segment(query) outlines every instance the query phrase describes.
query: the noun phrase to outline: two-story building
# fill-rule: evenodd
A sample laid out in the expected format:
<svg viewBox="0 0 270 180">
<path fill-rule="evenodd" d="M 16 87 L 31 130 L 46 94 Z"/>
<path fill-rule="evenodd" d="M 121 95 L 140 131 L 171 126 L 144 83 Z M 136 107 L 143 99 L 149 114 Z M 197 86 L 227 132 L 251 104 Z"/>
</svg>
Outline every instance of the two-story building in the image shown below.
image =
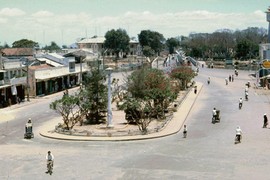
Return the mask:
<svg viewBox="0 0 270 180">
<path fill-rule="evenodd" d="M 87 48 L 85 49 L 93 49 L 91 50 L 95 53 L 99 53 L 102 54 L 102 50 L 103 52 L 105 49 L 104 43 L 106 39 L 105 37 L 101 37 L 97 36 L 99 37 L 86 38 L 76 43 L 78 44 L 79 49 Z M 125 53 L 123 53 L 119 54 L 120 57 L 137 55 L 141 55 L 141 48 L 138 41 L 130 40 L 129 45 L 129 52 Z M 105 56 L 115 56 L 109 49 L 107 52 L 106 50 Z"/>
</svg>

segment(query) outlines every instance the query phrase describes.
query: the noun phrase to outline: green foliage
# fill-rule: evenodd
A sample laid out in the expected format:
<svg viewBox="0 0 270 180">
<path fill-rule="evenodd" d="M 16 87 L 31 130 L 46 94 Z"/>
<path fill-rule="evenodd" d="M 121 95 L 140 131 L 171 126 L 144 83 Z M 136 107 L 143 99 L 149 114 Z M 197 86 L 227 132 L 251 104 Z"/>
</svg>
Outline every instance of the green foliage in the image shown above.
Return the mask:
<svg viewBox="0 0 270 180">
<path fill-rule="evenodd" d="M 230 58 L 242 59 L 253 58 L 257 58 L 259 55 L 259 44 L 262 43 L 267 42 L 267 30 L 264 28 L 251 27 L 241 31 L 240 30 L 234 31 L 226 29 L 218 30 L 213 33 L 195 33 L 189 35 L 189 37 L 181 38 L 181 46 L 187 55 L 194 57 L 203 58 L 223 58 L 221 59 Z"/>
<path fill-rule="evenodd" d="M 50 52 L 57 51 L 57 50 L 61 50 L 61 49 L 55 42 L 51 42 L 51 45 L 47 46 L 47 45 L 42 49 L 47 50 Z"/>
<path fill-rule="evenodd" d="M 116 30 L 113 29 L 109 31 L 105 34 L 106 41 L 105 39 L 104 45 L 106 49 L 107 48 L 111 50 L 116 54 L 117 58 L 119 57 L 119 52 L 128 52 L 129 48 L 129 43 L 130 39 L 125 30 L 121 29 L 118 29 Z"/>
<path fill-rule="evenodd" d="M 174 53 L 174 49 L 180 45 L 179 39 L 178 41 L 176 38 L 169 38 L 168 40 L 167 38 L 166 44 L 169 50 L 170 55 L 171 54 Z"/>
<path fill-rule="evenodd" d="M 104 83 L 105 78 L 105 74 L 102 74 L 99 70 L 95 69 L 93 69 L 90 74 L 86 75 L 84 83 L 85 89 L 82 89 L 80 93 L 80 106 L 81 110 L 86 116 L 87 123 L 92 124 L 98 123 L 104 118 L 107 107 L 107 87 Z"/>
<path fill-rule="evenodd" d="M 181 82 L 183 90 L 184 89 L 186 89 L 187 85 L 187 83 L 191 81 L 193 77 L 194 78 L 195 77 L 195 73 L 194 72 L 191 68 L 192 67 L 184 66 L 180 66 L 182 67 L 178 67 L 174 69 L 173 69 L 170 75 L 172 78 L 177 79 Z"/>
<path fill-rule="evenodd" d="M 147 68 L 143 68 L 141 69 L 133 72 L 128 78 L 127 85 L 128 91 L 131 95 L 132 97 L 146 100 L 153 101 L 156 106 L 160 105 L 161 107 L 168 108 L 163 106 L 166 99 L 170 99 L 173 98 L 173 94 L 169 79 L 167 78 L 162 70 Z"/>
<path fill-rule="evenodd" d="M 139 129 L 144 132 L 146 131 L 147 127 L 151 121 L 155 118 L 161 119 L 164 118 L 164 110 L 168 107 L 170 102 L 175 98 L 175 94 L 169 80 L 161 70 L 148 68 L 144 68 L 139 70 L 134 71 L 127 79 L 127 86 L 128 96 L 124 97 L 124 102 L 120 108 L 125 111 L 128 122 L 135 122 L 139 125 Z"/>
<path fill-rule="evenodd" d="M 144 46 L 142 50 L 144 55 L 147 57 L 153 57 L 155 55 L 155 51 L 150 47 L 148 46 Z"/>
<path fill-rule="evenodd" d="M 56 100 L 50 104 L 50 109 L 52 109 L 54 110 L 62 116 L 65 126 L 66 129 L 68 130 L 72 129 L 75 124 L 82 120 L 84 114 L 83 113 L 80 109 L 79 106 L 79 98 L 77 95 L 73 96 L 66 95 L 61 98 L 62 99 Z"/>
<path fill-rule="evenodd" d="M 12 47 L 15 48 L 34 48 L 39 47 L 38 43 L 31 40 L 26 39 L 23 39 L 13 42 Z"/>
<path fill-rule="evenodd" d="M 144 100 L 130 97 L 128 97 L 121 107 L 125 112 L 126 114 L 126 118 L 129 123 L 136 123 L 138 126 L 140 131 L 144 133 L 145 135 L 147 132 L 147 128 L 156 115 L 156 110 L 151 104 Z"/>
<path fill-rule="evenodd" d="M 146 30 L 142 30 L 138 36 L 138 37 L 140 44 L 143 48 L 143 51 L 147 45 L 149 47 L 151 48 L 154 53 L 158 53 L 161 52 L 164 47 L 164 43 L 165 39 L 162 34 L 159 33 L 154 31 Z M 148 52 L 152 51 L 150 50 L 145 50 L 146 51 L 142 53 Z M 149 54 L 143 54 L 148 57 Z M 151 52 L 150 55 L 152 54 Z"/>
</svg>

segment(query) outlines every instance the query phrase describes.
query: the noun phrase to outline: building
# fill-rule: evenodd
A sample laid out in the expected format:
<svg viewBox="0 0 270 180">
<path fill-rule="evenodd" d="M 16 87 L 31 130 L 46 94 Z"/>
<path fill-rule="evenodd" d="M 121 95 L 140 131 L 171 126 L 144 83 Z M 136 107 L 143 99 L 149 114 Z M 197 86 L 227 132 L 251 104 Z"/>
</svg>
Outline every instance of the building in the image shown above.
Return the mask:
<svg viewBox="0 0 270 180">
<path fill-rule="evenodd" d="M 103 52 L 105 48 L 104 43 L 106 39 L 104 38 L 106 37 L 95 37 L 91 38 L 86 38 L 76 43 L 78 44 L 79 49 L 84 49 L 82 48 L 89 49 L 93 49 L 91 50 L 95 53 L 99 53 L 102 54 L 102 50 Z M 138 41 L 130 40 L 129 45 L 129 49 L 130 49 L 128 53 L 122 53 L 118 56 L 122 57 L 127 56 L 140 55 L 141 51 L 141 49 Z M 114 56 L 114 54 L 108 50 L 105 55 L 106 56 Z"/>
<path fill-rule="evenodd" d="M 75 57 L 71 56 L 65 57 L 55 53 L 36 54 L 35 53 L 33 57 L 33 50 L 28 48 L 12 48 L 8 49 L 4 49 L 4 53 L 0 53 L 0 108 L 8 106 L 23 101 L 27 98 L 32 97 L 48 95 L 54 93 L 73 87 L 81 85 L 83 74 L 87 73 L 88 71 L 86 63 L 75 64 Z"/>
<path fill-rule="evenodd" d="M 268 36 L 267 40 L 268 42 L 264 44 L 260 44 L 259 47 L 260 62 L 259 65 L 260 66 L 256 76 L 257 76 L 257 83 L 258 83 L 263 87 L 268 87 L 269 90 L 270 88 L 270 6 L 266 12 L 266 20 L 267 20 L 269 24 L 268 31 Z"/>
</svg>

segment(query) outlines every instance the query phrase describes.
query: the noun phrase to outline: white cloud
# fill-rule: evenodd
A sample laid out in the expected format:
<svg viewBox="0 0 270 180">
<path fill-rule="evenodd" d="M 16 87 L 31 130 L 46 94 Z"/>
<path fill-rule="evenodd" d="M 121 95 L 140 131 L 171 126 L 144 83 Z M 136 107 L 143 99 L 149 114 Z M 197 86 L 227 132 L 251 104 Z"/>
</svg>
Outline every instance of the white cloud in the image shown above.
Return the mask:
<svg viewBox="0 0 270 180">
<path fill-rule="evenodd" d="M 52 12 L 46 11 L 39 11 L 33 14 L 31 15 L 36 18 L 51 17 L 54 15 Z"/>
<path fill-rule="evenodd" d="M 3 39 L 0 41 L 9 41 L 10 44 L 16 40 L 23 38 L 27 38 L 42 43 L 48 44 L 52 41 L 54 41 L 60 45 L 62 44 L 70 44 L 76 41 L 77 38 L 86 36 L 91 37 L 95 35 L 103 36 L 108 30 L 121 28 L 126 29 L 130 36 L 137 37 L 141 30 L 151 30 L 156 31 L 164 35 L 165 38 L 174 37 L 182 35 L 186 36 L 193 32 L 211 33 L 219 29 L 229 29 L 233 30 L 240 29 L 244 29 L 248 27 L 263 27 L 267 28 L 268 23 L 266 22 L 265 13 L 261 11 L 256 11 L 250 14 L 236 13 L 223 13 L 204 11 L 187 11 L 172 13 L 168 13 L 158 14 L 147 11 L 143 12 L 135 12 L 129 11 L 118 16 L 101 16 L 94 19 L 91 14 L 82 12 L 77 14 L 55 14 L 48 11 L 39 11 L 34 14 L 17 18 L 14 18 L 6 20 L 1 17 L 0 22 L 6 22 L 5 29 L 0 29 L 0 34 L 4 34 L 7 39 Z M 20 28 L 20 32 L 16 31 Z M 3 8 L 0 13 L 0 15 L 3 11 Z"/>
<path fill-rule="evenodd" d="M 0 10 L 0 15 L 3 16 L 9 16 L 11 17 L 16 16 L 20 16 L 25 15 L 25 12 L 19 9 L 15 8 L 4 8 Z"/>
</svg>

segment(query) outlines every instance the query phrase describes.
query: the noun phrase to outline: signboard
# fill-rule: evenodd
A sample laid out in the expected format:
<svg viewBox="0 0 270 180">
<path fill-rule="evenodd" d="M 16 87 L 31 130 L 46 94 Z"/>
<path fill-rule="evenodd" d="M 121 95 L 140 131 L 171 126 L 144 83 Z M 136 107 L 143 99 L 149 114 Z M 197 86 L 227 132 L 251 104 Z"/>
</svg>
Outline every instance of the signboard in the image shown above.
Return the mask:
<svg viewBox="0 0 270 180">
<path fill-rule="evenodd" d="M 262 64 L 263 67 L 267 69 L 269 69 L 270 67 L 270 61 L 264 61 Z"/>
</svg>

